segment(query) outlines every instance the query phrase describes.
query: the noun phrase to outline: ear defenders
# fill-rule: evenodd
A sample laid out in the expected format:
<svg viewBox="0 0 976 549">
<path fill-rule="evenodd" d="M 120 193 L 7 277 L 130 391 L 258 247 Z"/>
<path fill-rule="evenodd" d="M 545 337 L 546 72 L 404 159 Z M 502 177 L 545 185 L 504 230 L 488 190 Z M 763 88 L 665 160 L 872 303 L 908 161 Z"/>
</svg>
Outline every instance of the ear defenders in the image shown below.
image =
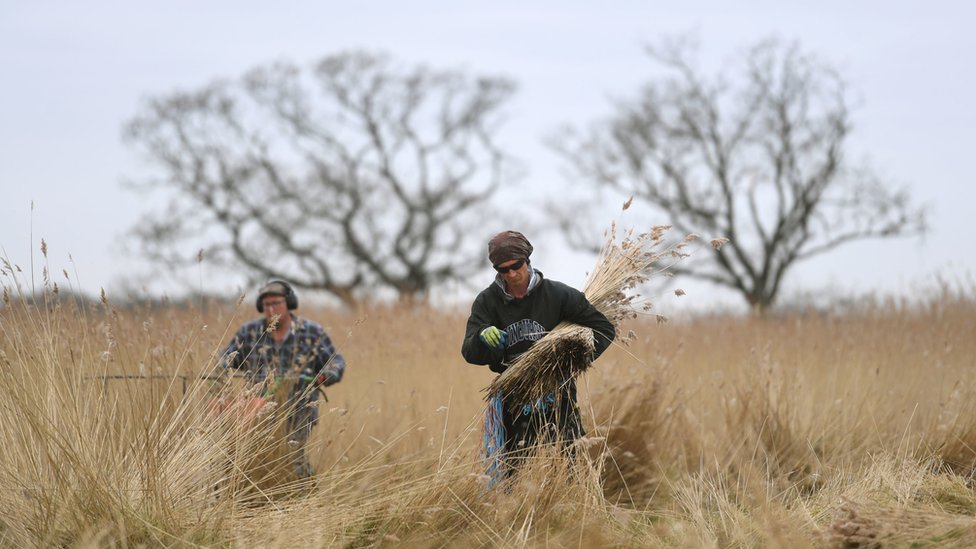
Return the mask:
<svg viewBox="0 0 976 549">
<path fill-rule="evenodd" d="M 262 287 L 258 294 L 256 301 L 256 308 L 259 313 L 264 313 L 263 297 L 270 294 L 282 294 L 285 299 L 288 310 L 295 310 L 298 306 L 298 301 L 297 296 L 292 287 L 286 282 L 282 280 L 272 280 Z"/>
</svg>

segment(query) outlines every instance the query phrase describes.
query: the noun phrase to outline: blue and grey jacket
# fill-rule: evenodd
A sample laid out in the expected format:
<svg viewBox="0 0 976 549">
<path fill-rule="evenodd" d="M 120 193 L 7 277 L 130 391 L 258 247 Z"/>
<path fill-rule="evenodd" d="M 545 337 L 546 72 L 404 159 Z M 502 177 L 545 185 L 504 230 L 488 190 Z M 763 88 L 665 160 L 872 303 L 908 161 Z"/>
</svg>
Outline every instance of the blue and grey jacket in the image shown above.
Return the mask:
<svg viewBox="0 0 976 549">
<path fill-rule="evenodd" d="M 272 334 L 267 332 L 267 321 L 263 318 L 258 318 L 243 325 L 234 336 L 223 353 L 223 367 L 244 370 L 252 376 L 255 382 L 263 381 L 273 373 L 279 380 L 291 375 L 300 378 L 293 391 L 302 391 L 317 373 L 325 374 L 325 385 L 331 385 L 341 380 L 346 366 L 343 356 L 337 351 L 330 338 L 321 325 L 289 313 L 292 318 L 292 327 L 282 343 L 277 343 Z M 315 392 L 310 393 L 311 400 L 315 398 Z"/>
</svg>

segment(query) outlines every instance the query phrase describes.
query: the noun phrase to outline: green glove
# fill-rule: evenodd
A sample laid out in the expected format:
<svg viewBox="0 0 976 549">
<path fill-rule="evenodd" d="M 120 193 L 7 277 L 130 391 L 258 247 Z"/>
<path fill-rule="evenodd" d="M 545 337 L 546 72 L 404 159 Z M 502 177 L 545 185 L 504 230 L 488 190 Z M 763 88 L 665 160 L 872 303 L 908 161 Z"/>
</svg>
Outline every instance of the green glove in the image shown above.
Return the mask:
<svg viewBox="0 0 976 549">
<path fill-rule="evenodd" d="M 491 326 L 481 331 L 479 335 L 480 339 L 489 347 L 496 350 L 500 350 L 504 348 L 506 343 L 507 335 L 506 331 L 501 330 L 494 326 Z"/>
</svg>

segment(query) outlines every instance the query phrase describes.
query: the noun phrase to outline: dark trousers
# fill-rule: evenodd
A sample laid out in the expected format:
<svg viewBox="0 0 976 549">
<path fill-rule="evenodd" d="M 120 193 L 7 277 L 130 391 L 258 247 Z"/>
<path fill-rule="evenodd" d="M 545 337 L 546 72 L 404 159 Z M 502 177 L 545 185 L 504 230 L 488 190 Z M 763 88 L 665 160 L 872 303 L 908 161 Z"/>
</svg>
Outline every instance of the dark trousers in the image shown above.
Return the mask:
<svg viewBox="0 0 976 549">
<path fill-rule="evenodd" d="M 306 448 L 312 429 L 318 421 L 318 410 L 316 400 L 301 399 L 289 413 L 286 421 L 287 433 L 287 442 L 290 459 L 295 476 L 300 479 L 309 478 L 315 474 L 307 456 Z"/>
<path fill-rule="evenodd" d="M 585 434 L 574 394 L 565 393 L 560 395 L 550 395 L 533 403 L 504 403 L 503 421 L 506 433 L 504 460 L 506 473 L 510 476 L 529 456 L 533 448 L 541 446 L 558 444 L 565 453 L 572 457 L 576 455 L 573 443 Z"/>
</svg>

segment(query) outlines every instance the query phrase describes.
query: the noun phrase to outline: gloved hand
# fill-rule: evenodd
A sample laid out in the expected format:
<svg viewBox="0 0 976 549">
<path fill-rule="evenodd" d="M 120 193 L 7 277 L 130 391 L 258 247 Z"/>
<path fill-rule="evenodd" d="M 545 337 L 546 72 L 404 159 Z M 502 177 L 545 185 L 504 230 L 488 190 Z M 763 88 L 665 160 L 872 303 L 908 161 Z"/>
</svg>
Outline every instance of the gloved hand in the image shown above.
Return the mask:
<svg viewBox="0 0 976 549">
<path fill-rule="evenodd" d="M 332 384 L 332 378 L 325 372 L 319 372 L 315 377 L 312 384 L 316 387 L 328 386 Z"/>
<path fill-rule="evenodd" d="M 489 326 L 481 331 L 479 335 L 482 342 L 489 347 L 496 350 L 504 349 L 508 333 L 494 326 Z"/>
<path fill-rule="evenodd" d="M 331 385 L 334 381 L 331 377 L 328 372 L 324 371 L 317 372 L 313 372 L 309 369 L 302 372 L 301 379 L 305 382 L 310 384 L 315 388 Z"/>
</svg>

